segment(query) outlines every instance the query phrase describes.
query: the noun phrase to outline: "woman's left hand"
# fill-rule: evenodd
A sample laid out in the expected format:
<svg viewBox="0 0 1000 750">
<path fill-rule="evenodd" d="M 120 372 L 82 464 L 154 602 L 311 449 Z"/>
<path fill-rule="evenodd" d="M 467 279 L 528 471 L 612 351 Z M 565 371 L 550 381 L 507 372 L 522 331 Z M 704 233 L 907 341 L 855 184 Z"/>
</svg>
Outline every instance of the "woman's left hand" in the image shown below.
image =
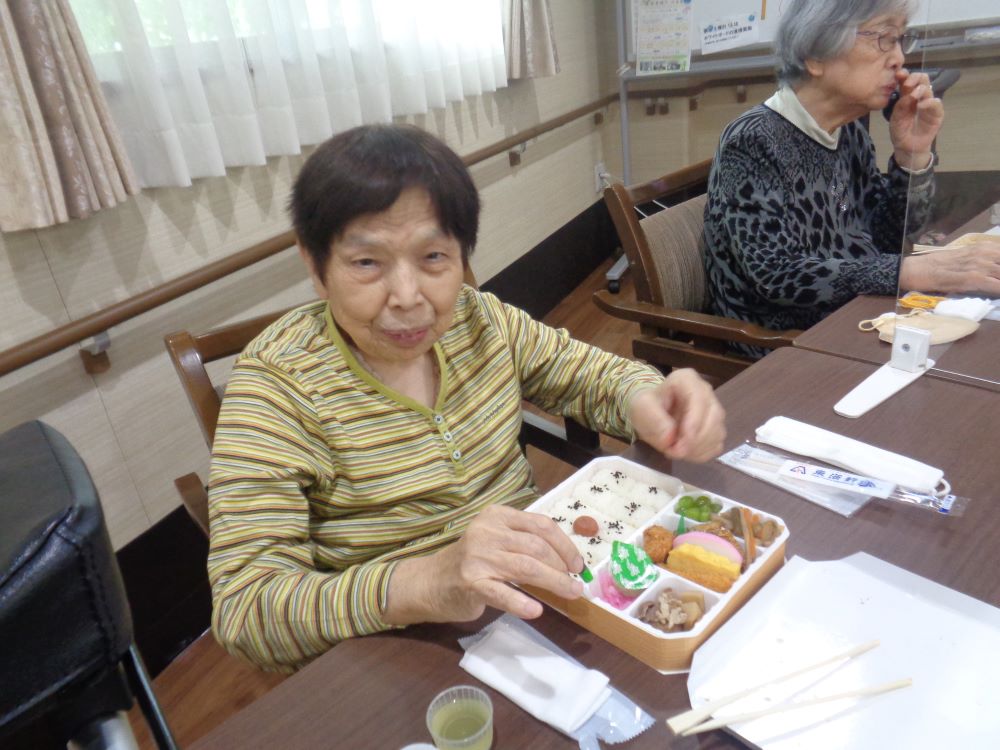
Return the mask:
<svg viewBox="0 0 1000 750">
<path fill-rule="evenodd" d="M 638 391 L 632 398 L 629 405 L 630 418 L 637 437 L 670 458 L 702 462 L 721 454 L 725 437 L 725 412 L 709 384 L 693 369 L 674 370 L 658 386 Z"/>
<path fill-rule="evenodd" d="M 921 170 L 929 166 L 931 157 L 931 146 L 941 127 L 944 117 L 943 102 L 935 97 L 928 75 L 924 73 L 911 73 L 905 69 L 901 69 L 896 73 L 900 96 L 894 107 L 888 127 L 896 161 L 900 166 L 913 170 Z"/>
</svg>

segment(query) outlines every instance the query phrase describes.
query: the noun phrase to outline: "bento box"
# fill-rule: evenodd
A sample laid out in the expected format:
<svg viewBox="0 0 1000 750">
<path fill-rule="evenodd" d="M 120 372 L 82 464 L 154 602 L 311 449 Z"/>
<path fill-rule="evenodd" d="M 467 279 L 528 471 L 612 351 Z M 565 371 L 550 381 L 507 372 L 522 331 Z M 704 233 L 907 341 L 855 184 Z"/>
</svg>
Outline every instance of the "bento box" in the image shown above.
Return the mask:
<svg viewBox="0 0 1000 750">
<path fill-rule="evenodd" d="M 525 590 L 587 629 L 657 670 L 669 671 L 688 670 L 694 651 L 782 566 L 789 531 L 781 519 L 725 497 L 687 485 L 676 478 L 620 457 L 604 457 L 594 460 L 525 509 L 552 517 L 576 544 L 594 578 L 583 597 L 570 601 L 528 585 Z M 655 579 L 636 597 L 616 600 L 613 591 L 602 596 L 610 579 L 612 547 L 618 554 L 627 548 L 613 543 L 617 540 L 643 548 L 645 535 L 655 548 L 655 538 L 666 530 L 672 542 L 693 538 L 700 543 L 705 534 L 699 527 L 726 534 L 718 528 L 733 517 L 751 522 L 754 544 L 747 544 L 745 526 L 739 522 L 728 532 L 727 555 L 734 546 L 749 558 L 748 549 L 756 548 L 754 555 L 723 592 L 715 579 L 707 579 L 714 589 L 688 577 L 704 571 L 674 565 L 669 558 L 681 547 L 673 547 L 664 563 L 655 565 Z M 703 612 L 693 625 L 679 625 L 661 614 L 681 600 L 701 602 Z M 684 532 L 699 531 L 695 536 L 678 536 L 678 503 L 684 511 Z M 659 623 L 659 627 L 639 619 L 640 614 Z M 667 624 L 679 628 L 667 633 L 663 626 Z"/>
</svg>

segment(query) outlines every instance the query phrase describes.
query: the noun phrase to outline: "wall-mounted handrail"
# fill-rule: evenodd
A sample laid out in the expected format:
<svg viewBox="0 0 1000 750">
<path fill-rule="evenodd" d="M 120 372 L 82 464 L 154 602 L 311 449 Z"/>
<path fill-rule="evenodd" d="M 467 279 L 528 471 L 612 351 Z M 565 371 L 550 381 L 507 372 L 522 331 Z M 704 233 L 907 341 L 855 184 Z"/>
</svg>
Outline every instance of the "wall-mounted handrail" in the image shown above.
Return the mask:
<svg viewBox="0 0 1000 750">
<path fill-rule="evenodd" d="M 617 94 L 611 94 L 582 106 L 560 116 L 539 124 L 483 149 L 468 154 L 462 159 L 468 167 L 492 157 L 506 152 L 515 147 L 579 118 L 601 109 L 617 100 Z"/>
<path fill-rule="evenodd" d="M 15 346 L 0 353 L 0 375 L 6 374 L 88 338 L 235 272 L 254 264 L 294 245 L 294 232 L 290 230 L 276 236 L 100 310 Z"/>
<path fill-rule="evenodd" d="M 117 303 L 0 352 L 0 376 L 4 375 L 91 337 L 164 304 L 287 249 L 295 244 L 294 232 L 290 230 Z M 611 103 L 617 97 L 609 95 L 542 123 L 490 146 L 471 153 L 462 158 L 465 164 L 471 166 L 502 153 L 579 118 L 601 109 Z"/>
</svg>

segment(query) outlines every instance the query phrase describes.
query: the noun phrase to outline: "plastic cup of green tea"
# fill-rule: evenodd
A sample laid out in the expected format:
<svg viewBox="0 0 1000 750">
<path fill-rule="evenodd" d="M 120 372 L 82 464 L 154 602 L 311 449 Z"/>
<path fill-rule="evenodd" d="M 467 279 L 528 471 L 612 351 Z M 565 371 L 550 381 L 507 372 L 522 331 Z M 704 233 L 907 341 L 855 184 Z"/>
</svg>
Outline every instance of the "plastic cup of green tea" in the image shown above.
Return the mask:
<svg viewBox="0 0 1000 750">
<path fill-rule="evenodd" d="M 489 697 L 482 689 L 463 685 L 450 688 L 437 695 L 430 704 L 426 716 L 427 727 L 438 750 L 489 750 L 493 740 L 493 707 Z"/>
</svg>

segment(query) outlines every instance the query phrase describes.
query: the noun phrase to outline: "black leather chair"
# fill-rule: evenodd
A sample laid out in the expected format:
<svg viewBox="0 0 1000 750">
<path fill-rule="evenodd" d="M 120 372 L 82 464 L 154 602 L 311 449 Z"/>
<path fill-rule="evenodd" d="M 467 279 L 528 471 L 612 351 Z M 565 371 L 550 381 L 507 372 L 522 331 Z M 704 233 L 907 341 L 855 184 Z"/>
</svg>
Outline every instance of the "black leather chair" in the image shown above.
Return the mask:
<svg viewBox="0 0 1000 750">
<path fill-rule="evenodd" d="M 84 464 L 67 439 L 50 427 L 38 421 L 23 424 L 0 436 L 0 706 L 0 747 L 23 746 L 25 736 L 46 738 L 29 741 L 32 749 L 45 746 L 90 748 L 135 746 L 124 711 L 132 706 L 134 690 L 160 749 L 176 747 L 153 693 L 144 666 L 132 642 L 132 624 L 124 587 L 104 521 L 96 489 Z"/>
</svg>

